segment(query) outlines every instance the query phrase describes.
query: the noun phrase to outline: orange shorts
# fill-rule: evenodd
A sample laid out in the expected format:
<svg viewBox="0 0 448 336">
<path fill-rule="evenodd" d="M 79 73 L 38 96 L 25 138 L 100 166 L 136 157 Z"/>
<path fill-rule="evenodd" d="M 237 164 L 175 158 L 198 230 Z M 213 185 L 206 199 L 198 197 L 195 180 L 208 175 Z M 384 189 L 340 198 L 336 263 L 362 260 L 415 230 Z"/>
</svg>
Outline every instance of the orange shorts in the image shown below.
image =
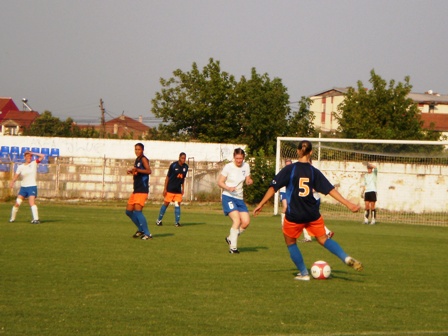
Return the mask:
<svg viewBox="0 0 448 336">
<path fill-rule="evenodd" d="M 139 204 L 143 207 L 145 204 L 148 197 L 148 194 L 146 193 L 132 193 L 129 199 L 128 200 L 127 204 L 133 205 L 135 204 Z"/>
<path fill-rule="evenodd" d="M 315 221 L 307 223 L 299 224 L 288 221 L 285 217 L 283 225 L 283 233 L 287 236 L 293 238 L 299 238 L 302 233 L 304 227 L 310 235 L 318 237 L 326 234 L 324 221 L 322 216 Z"/>
<path fill-rule="evenodd" d="M 167 192 L 165 197 L 164 200 L 166 202 L 182 202 L 182 194 L 173 193 Z"/>
</svg>

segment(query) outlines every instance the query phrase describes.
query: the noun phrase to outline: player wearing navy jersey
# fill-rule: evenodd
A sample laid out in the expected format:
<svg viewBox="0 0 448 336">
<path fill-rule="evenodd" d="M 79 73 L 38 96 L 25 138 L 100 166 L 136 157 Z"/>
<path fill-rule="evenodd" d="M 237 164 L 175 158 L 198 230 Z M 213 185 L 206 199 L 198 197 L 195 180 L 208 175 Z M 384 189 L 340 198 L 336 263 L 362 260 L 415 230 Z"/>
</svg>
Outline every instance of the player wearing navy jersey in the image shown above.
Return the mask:
<svg viewBox="0 0 448 336">
<path fill-rule="evenodd" d="M 359 211 L 360 207 L 345 199 L 334 187 L 321 172 L 310 164 L 310 160 L 312 153 L 312 143 L 306 140 L 299 142 L 298 151 L 299 160 L 295 163 L 284 167 L 273 179 L 264 197 L 252 213 L 256 216 L 260 213 L 265 203 L 282 187 L 286 187 L 286 196 L 288 204 L 283 227 L 284 238 L 292 260 L 295 264 L 299 272 L 295 278 L 297 280 L 310 280 L 309 273 L 304 262 L 303 257 L 296 243 L 304 228 L 314 235 L 320 244 L 338 257 L 345 263 L 350 266 L 359 271 L 363 269 L 362 264 L 347 254 L 336 241 L 328 238 L 325 232 L 325 225 L 319 209 L 320 203 L 313 195 L 313 190 L 326 195 L 328 194 L 353 212 Z"/>
<path fill-rule="evenodd" d="M 148 197 L 149 191 L 149 175 L 151 174 L 151 170 L 148 158 L 144 154 L 144 145 L 138 142 L 135 146 L 135 153 L 137 157 L 132 168 L 128 169 L 127 173 L 133 175 L 133 188 L 134 190 L 127 203 L 126 210 L 126 214 L 137 227 L 137 232 L 132 236 L 135 238 L 140 238 L 143 240 L 153 239 L 148 228 L 147 221 L 142 211 Z"/>
<path fill-rule="evenodd" d="M 175 207 L 174 211 L 175 213 L 175 226 L 180 228 L 181 207 L 181 203 L 183 199 L 184 189 L 184 182 L 188 172 L 189 167 L 186 163 L 186 155 L 183 151 L 179 155 L 179 159 L 171 164 L 168 170 L 165 180 L 163 194 L 164 198 L 164 202 L 160 209 L 159 216 L 155 224 L 162 227 L 162 220 L 167 209 L 171 202 L 173 202 Z"/>
<path fill-rule="evenodd" d="M 10 184 L 10 187 L 13 188 L 15 181 L 21 176 L 21 186 L 15 203 L 11 212 L 10 222 L 14 222 L 20 206 L 24 199 L 27 197 L 30 205 L 33 219 L 30 224 L 40 224 L 37 205 L 34 203 L 37 196 L 37 183 L 36 179 L 37 173 L 37 164 L 41 162 L 46 156 L 42 154 L 28 151 L 24 153 L 25 162 L 18 166 L 16 171 Z M 33 155 L 38 156 L 38 160 L 33 160 Z"/>
</svg>

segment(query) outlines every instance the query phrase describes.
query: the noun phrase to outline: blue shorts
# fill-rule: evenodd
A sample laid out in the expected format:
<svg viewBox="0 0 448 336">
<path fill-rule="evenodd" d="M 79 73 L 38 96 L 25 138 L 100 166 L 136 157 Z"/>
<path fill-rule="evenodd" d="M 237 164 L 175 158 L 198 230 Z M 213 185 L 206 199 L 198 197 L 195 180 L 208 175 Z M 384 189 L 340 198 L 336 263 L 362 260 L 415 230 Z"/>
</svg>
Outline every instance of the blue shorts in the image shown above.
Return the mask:
<svg viewBox="0 0 448 336">
<path fill-rule="evenodd" d="M 286 199 L 286 192 L 280 192 L 280 201 L 283 201 L 281 200 Z"/>
<path fill-rule="evenodd" d="M 247 207 L 244 201 L 239 199 L 234 198 L 226 195 L 222 195 L 222 205 L 223 211 L 226 216 L 231 212 L 234 211 L 245 212 L 249 212 Z"/>
<path fill-rule="evenodd" d="M 33 196 L 37 197 L 37 186 L 31 186 L 29 187 L 21 187 L 19 191 L 18 195 L 25 197 L 23 198 L 29 198 L 27 197 Z"/>
</svg>

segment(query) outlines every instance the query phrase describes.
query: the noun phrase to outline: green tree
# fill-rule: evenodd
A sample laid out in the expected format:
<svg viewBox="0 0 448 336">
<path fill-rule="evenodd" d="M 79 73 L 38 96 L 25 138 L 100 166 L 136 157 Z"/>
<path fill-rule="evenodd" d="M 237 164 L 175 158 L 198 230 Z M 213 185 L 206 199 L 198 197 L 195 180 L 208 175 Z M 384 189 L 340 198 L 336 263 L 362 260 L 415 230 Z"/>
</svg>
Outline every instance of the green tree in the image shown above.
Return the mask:
<svg viewBox="0 0 448 336">
<path fill-rule="evenodd" d="M 25 135 L 39 136 L 62 137 L 72 137 L 72 130 L 74 123 L 73 119 L 69 118 L 62 122 L 59 118 L 53 116 L 50 111 L 46 111 L 37 118 L 25 132 Z"/>
<path fill-rule="evenodd" d="M 254 182 L 253 184 L 244 188 L 245 201 L 251 204 L 257 203 L 261 201 L 270 184 L 270 183 L 275 175 L 275 156 L 270 156 L 265 153 L 263 149 L 256 151 L 252 151 L 252 155 L 248 156 L 247 161 L 251 168 L 251 177 Z"/>
<path fill-rule="evenodd" d="M 417 104 L 407 96 L 411 91 L 412 87 L 409 76 L 405 77 L 404 83 L 400 82 L 396 84 L 394 80 L 390 80 L 389 84 L 372 70 L 369 82 L 373 85 L 371 90 L 366 89 L 362 82 L 358 81 L 358 89 L 350 88 L 349 89 L 344 100 L 338 107 L 340 114 L 335 114 L 335 117 L 339 123 L 339 128 L 340 136 L 345 138 L 360 139 L 382 139 L 417 140 L 438 140 L 440 137 L 440 133 L 431 130 L 426 132 L 422 127 L 423 122 L 420 119 L 420 113 Z M 396 146 L 389 146 L 390 151 L 397 150 Z"/>
<path fill-rule="evenodd" d="M 314 112 L 310 111 L 311 99 L 307 97 L 302 96 L 300 101 L 298 103 L 298 110 L 295 112 L 291 112 L 287 122 L 287 131 L 285 136 L 292 137 L 314 137 L 319 133 L 315 130 L 313 122 L 315 118 Z"/>
<path fill-rule="evenodd" d="M 276 137 L 284 134 L 286 129 L 286 119 L 290 112 L 288 91 L 277 77 L 271 80 L 267 74 L 259 75 L 253 67 L 249 80 L 243 77 L 238 83 L 233 76 L 221 70 L 219 61 L 210 59 L 208 64 L 200 71 L 196 63 L 193 63 L 192 70 L 186 73 L 179 69 L 173 72 L 173 77 L 169 79 L 161 79 L 162 90 L 157 93 L 152 101 L 152 113 L 163 120 L 163 124 L 158 127 L 157 138 L 165 140 L 193 140 L 209 142 L 246 143 L 254 152 L 261 148 L 268 152 L 275 149 Z"/>
<path fill-rule="evenodd" d="M 236 82 L 233 76 L 221 70 L 219 61 L 210 59 L 208 65 L 203 68 L 202 73 L 198 68 L 197 64 L 193 63 L 192 69 L 189 73 L 178 69 L 173 72 L 174 77 L 167 79 L 159 79 L 162 86 L 161 92 L 157 92 L 152 102 L 152 111 L 155 116 L 163 119 L 164 124 L 159 129 L 162 138 L 181 139 L 191 139 L 206 142 L 225 142 L 231 139 L 235 140 L 238 134 L 238 130 L 233 123 L 236 111 L 233 107 Z"/>
<path fill-rule="evenodd" d="M 237 121 L 239 121 L 240 132 L 239 141 L 248 145 L 251 151 L 255 152 L 261 149 L 266 153 L 274 153 L 276 145 L 276 138 L 284 134 L 287 128 L 287 118 L 290 112 L 289 101 L 289 96 L 285 87 L 279 78 L 270 79 L 267 73 L 262 75 L 258 74 L 255 68 L 252 68 L 250 80 L 243 76 L 237 86 L 236 91 L 237 101 L 236 106 L 237 112 Z"/>
</svg>

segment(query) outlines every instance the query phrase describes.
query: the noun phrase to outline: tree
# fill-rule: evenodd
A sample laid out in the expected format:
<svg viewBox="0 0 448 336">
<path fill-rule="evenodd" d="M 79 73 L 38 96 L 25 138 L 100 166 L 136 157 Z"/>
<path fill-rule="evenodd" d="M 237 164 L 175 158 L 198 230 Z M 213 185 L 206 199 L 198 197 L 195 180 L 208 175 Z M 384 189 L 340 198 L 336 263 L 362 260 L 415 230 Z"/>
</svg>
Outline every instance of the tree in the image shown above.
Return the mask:
<svg viewBox="0 0 448 336">
<path fill-rule="evenodd" d="M 356 91 L 354 88 L 349 88 L 345 98 L 338 108 L 341 115 L 335 114 L 335 118 L 339 121 L 339 131 L 341 137 L 356 139 L 389 139 L 412 140 L 438 140 L 440 137 L 440 132 L 426 131 L 422 128 L 423 123 L 420 119 L 420 112 L 417 105 L 407 96 L 411 91 L 412 87 L 409 76 L 405 77 L 404 83 L 395 84 L 394 80 L 390 80 L 389 84 L 372 70 L 371 77 L 369 81 L 372 85 L 372 89 L 368 90 L 360 80 Z"/>
<path fill-rule="evenodd" d="M 240 132 L 239 141 L 248 145 L 251 151 L 255 152 L 261 149 L 268 155 L 274 154 L 276 146 L 276 138 L 282 135 L 286 132 L 287 124 L 286 120 L 290 112 L 289 101 L 289 96 L 285 87 L 279 78 L 270 79 L 267 73 L 262 75 L 258 74 L 255 68 L 252 67 L 251 76 L 248 80 L 243 76 L 238 84 L 236 89 L 238 118 L 240 125 Z"/>
<path fill-rule="evenodd" d="M 158 130 L 172 139 L 186 138 L 206 142 L 225 142 L 231 139 L 235 140 L 238 134 L 238 130 L 233 123 L 235 119 L 235 111 L 233 107 L 236 82 L 233 77 L 226 72 L 222 72 L 219 61 L 210 60 L 208 65 L 200 72 L 196 63 L 193 63 L 192 71 L 184 73 L 180 68 L 173 72 L 174 77 L 167 80 L 161 78 L 162 91 L 158 92 L 152 102 L 152 111 L 155 116 L 163 119 L 164 124 Z"/>
<path fill-rule="evenodd" d="M 314 112 L 310 111 L 311 99 L 307 97 L 302 96 L 300 101 L 298 103 L 298 112 L 291 112 L 291 113 L 287 122 L 287 131 L 285 136 L 294 137 L 313 137 L 317 136 L 317 132 L 314 127 L 314 123 L 313 122 L 315 117 Z"/>
<path fill-rule="evenodd" d="M 157 137 L 161 139 L 190 140 L 209 142 L 246 143 L 253 152 L 263 148 L 267 154 L 275 149 L 276 137 L 284 134 L 286 127 L 286 118 L 290 113 L 288 91 L 277 77 L 271 80 L 267 74 L 259 75 L 253 67 L 249 80 L 244 77 L 237 83 L 233 75 L 221 70 L 219 61 L 215 61 L 211 58 L 208 64 L 200 71 L 194 62 L 191 71 L 185 72 L 179 69 L 173 72 L 174 77 L 160 80 L 162 87 L 161 91 L 157 93 L 152 101 L 152 113 L 157 117 L 162 119 L 164 123 L 159 127 Z"/>
<path fill-rule="evenodd" d="M 68 118 L 63 122 L 58 118 L 51 115 L 53 114 L 49 111 L 46 111 L 38 117 L 25 132 L 25 135 L 41 136 L 60 137 L 70 137 L 74 135 L 72 135 L 73 119 Z"/>
</svg>

